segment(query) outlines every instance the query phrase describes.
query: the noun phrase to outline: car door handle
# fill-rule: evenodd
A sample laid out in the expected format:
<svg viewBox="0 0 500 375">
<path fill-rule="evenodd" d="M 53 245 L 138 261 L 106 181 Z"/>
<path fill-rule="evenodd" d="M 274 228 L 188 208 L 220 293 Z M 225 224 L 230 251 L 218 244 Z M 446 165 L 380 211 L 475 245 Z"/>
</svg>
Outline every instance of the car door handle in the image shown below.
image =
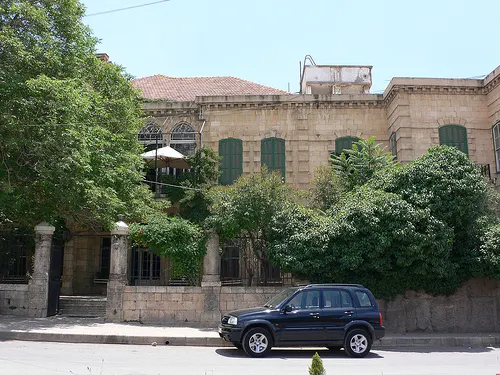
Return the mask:
<svg viewBox="0 0 500 375">
<path fill-rule="evenodd" d="M 344 314 L 347 315 L 351 315 L 355 312 L 351 311 L 345 311 Z"/>
<path fill-rule="evenodd" d="M 310 316 L 314 318 L 318 318 L 317 319 L 320 317 L 320 313 L 310 313 Z"/>
</svg>

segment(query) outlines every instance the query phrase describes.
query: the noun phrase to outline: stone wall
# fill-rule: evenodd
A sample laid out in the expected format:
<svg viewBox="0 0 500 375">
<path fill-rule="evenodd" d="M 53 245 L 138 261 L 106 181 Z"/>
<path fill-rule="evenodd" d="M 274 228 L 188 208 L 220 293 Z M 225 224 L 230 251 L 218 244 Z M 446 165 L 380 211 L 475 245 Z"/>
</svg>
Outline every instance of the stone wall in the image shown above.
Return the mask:
<svg viewBox="0 0 500 375">
<path fill-rule="evenodd" d="M 28 316 L 28 285 L 24 284 L 0 284 L 0 314 L 5 315 L 11 315 Z"/>
<path fill-rule="evenodd" d="M 273 296 L 281 291 L 282 287 L 202 287 L 166 286 L 126 286 L 123 295 L 123 321 L 136 321 L 174 325 L 204 326 L 213 327 L 220 321 L 221 314 L 231 310 L 262 305 Z"/>
<path fill-rule="evenodd" d="M 392 301 L 379 301 L 380 309 L 384 318 L 384 324 L 390 332 L 415 332 L 419 331 L 430 332 L 451 332 L 455 333 L 478 332 L 500 332 L 500 280 L 474 279 L 463 284 L 456 293 L 450 296 L 432 296 L 422 293 L 409 292 L 405 296 L 401 296 Z"/>
<path fill-rule="evenodd" d="M 391 301 L 378 301 L 384 320 L 384 324 L 389 332 L 452 332 L 456 333 L 477 332 L 500 332 L 500 281 L 484 279 L 476 279 L 466 282 L 454 295 L 436 297 L 421 293 L 410 292 Z M 128 321 L 139 321 L 147 323 L 159 323 L 171 325 L 179 325 L 215 327 L 218 323 L 222 314 L 228 311 L 261 305 L 280 291 L 282 287 L 176 287 L 172 286 L 138 287 L 126 286 L 123 295 L 123 320 Z"/>
</svg>

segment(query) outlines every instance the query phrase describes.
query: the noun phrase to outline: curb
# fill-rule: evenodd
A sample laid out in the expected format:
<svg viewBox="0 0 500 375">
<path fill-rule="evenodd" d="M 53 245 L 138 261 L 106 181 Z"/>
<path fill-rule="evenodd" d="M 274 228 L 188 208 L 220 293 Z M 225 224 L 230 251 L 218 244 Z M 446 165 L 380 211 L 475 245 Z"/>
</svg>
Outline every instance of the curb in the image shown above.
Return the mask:
<svg viewBox="0 0 500 375">
<path fill-rule="evenodd" d="M 103 344 L 118 344 L 141 345 L 151 345 L 155 342 L 157 345 L 174 346 L 188 346 L 211 347 L 221 347 L 232 346 L 232 344 L 225 342 L 218 337 L 191 337 L 143 336 L 106 335 L 63 334 L 59 333 L 20 332 L 19 332 L 0 332 L 0 341 L 34 341 L 49 342 L 72 343 Z"/>
<path fill-rule="evenodd" d="M 10 331 L 0 332 L 0 341 L 31 341 L 73 343 L 105 344 L 151 345 L 155 343 L 160 346 L 183 346 L 206 347 L 232 347 L 232 344 L 224 341 L 218 337 L 180 337 L 158 336 L 108 335 L 96 335 L 30 332 Z M 453 337 L 449 336 L 419 337 L 403 337 L 399 336 L 391 337 L 386 337 L 373 343 L 373 348 L 384 349 L 384 348 L 433 347 L 500 347 L 500 335 L 496 336 L 462 336 Z"/>
</svg>

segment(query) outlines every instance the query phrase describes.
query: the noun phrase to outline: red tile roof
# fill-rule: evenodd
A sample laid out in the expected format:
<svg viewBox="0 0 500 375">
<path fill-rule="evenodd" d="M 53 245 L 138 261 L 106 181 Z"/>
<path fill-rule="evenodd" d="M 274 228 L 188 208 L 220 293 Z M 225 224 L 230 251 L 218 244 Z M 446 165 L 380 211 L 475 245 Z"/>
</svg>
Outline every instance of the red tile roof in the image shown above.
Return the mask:
<svg viewBox="0 0 500 375">
<path fill-rule="evenodd" d="M 179 78 L 169 77 L 162 75 L 155 75 L 149 77 L 139 78 L 132 81 L 133 86 L 142 91 L 144 97 L 148 99 L 165 99 L 171 101 L 193 101 L 196 96 L 224 96 L 247 95 L 284 95 L 289 94 L 285 91 L 273 88 L 230 76 L 224 77 L 193 77 Z"/>
</svg>

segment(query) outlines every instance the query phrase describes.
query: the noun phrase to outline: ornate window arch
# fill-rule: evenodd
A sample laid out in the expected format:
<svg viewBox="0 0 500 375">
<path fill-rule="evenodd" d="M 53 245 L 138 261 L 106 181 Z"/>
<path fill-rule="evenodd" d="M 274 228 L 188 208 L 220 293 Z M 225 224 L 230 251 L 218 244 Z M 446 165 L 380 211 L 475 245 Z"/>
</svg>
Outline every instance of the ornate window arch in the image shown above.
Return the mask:
<svg viewBox="0 0 500 375">
<path fill-rule="evenodd" d="M 196 150 L 196 133 L 193 127 L 189 123 L 183 122 L 178 124 L 172 129 L 170 137 L 170 146 L 186 156 L 193 155 Z"/>
<path fill-rule="evenodd" d="M 139 132 L 138 137 L 138 141 L 146 145 L 155 143 L 158 141 L 159 145 L 163 143 L 163 135 L 162 130 L 160 126 L 154 122 L 149 122 L 144 126 L 143 126 Z"/>
<path fill-rule="evenodd" d="M 439 128 L 439 136 L 440 144 L 443 145 L 453 146 L 457 148 L 461 151 L 468 155 L 468 150 L 467 131 L 465 127 L 460 125 L 446 125 Z"/>
</svg>

